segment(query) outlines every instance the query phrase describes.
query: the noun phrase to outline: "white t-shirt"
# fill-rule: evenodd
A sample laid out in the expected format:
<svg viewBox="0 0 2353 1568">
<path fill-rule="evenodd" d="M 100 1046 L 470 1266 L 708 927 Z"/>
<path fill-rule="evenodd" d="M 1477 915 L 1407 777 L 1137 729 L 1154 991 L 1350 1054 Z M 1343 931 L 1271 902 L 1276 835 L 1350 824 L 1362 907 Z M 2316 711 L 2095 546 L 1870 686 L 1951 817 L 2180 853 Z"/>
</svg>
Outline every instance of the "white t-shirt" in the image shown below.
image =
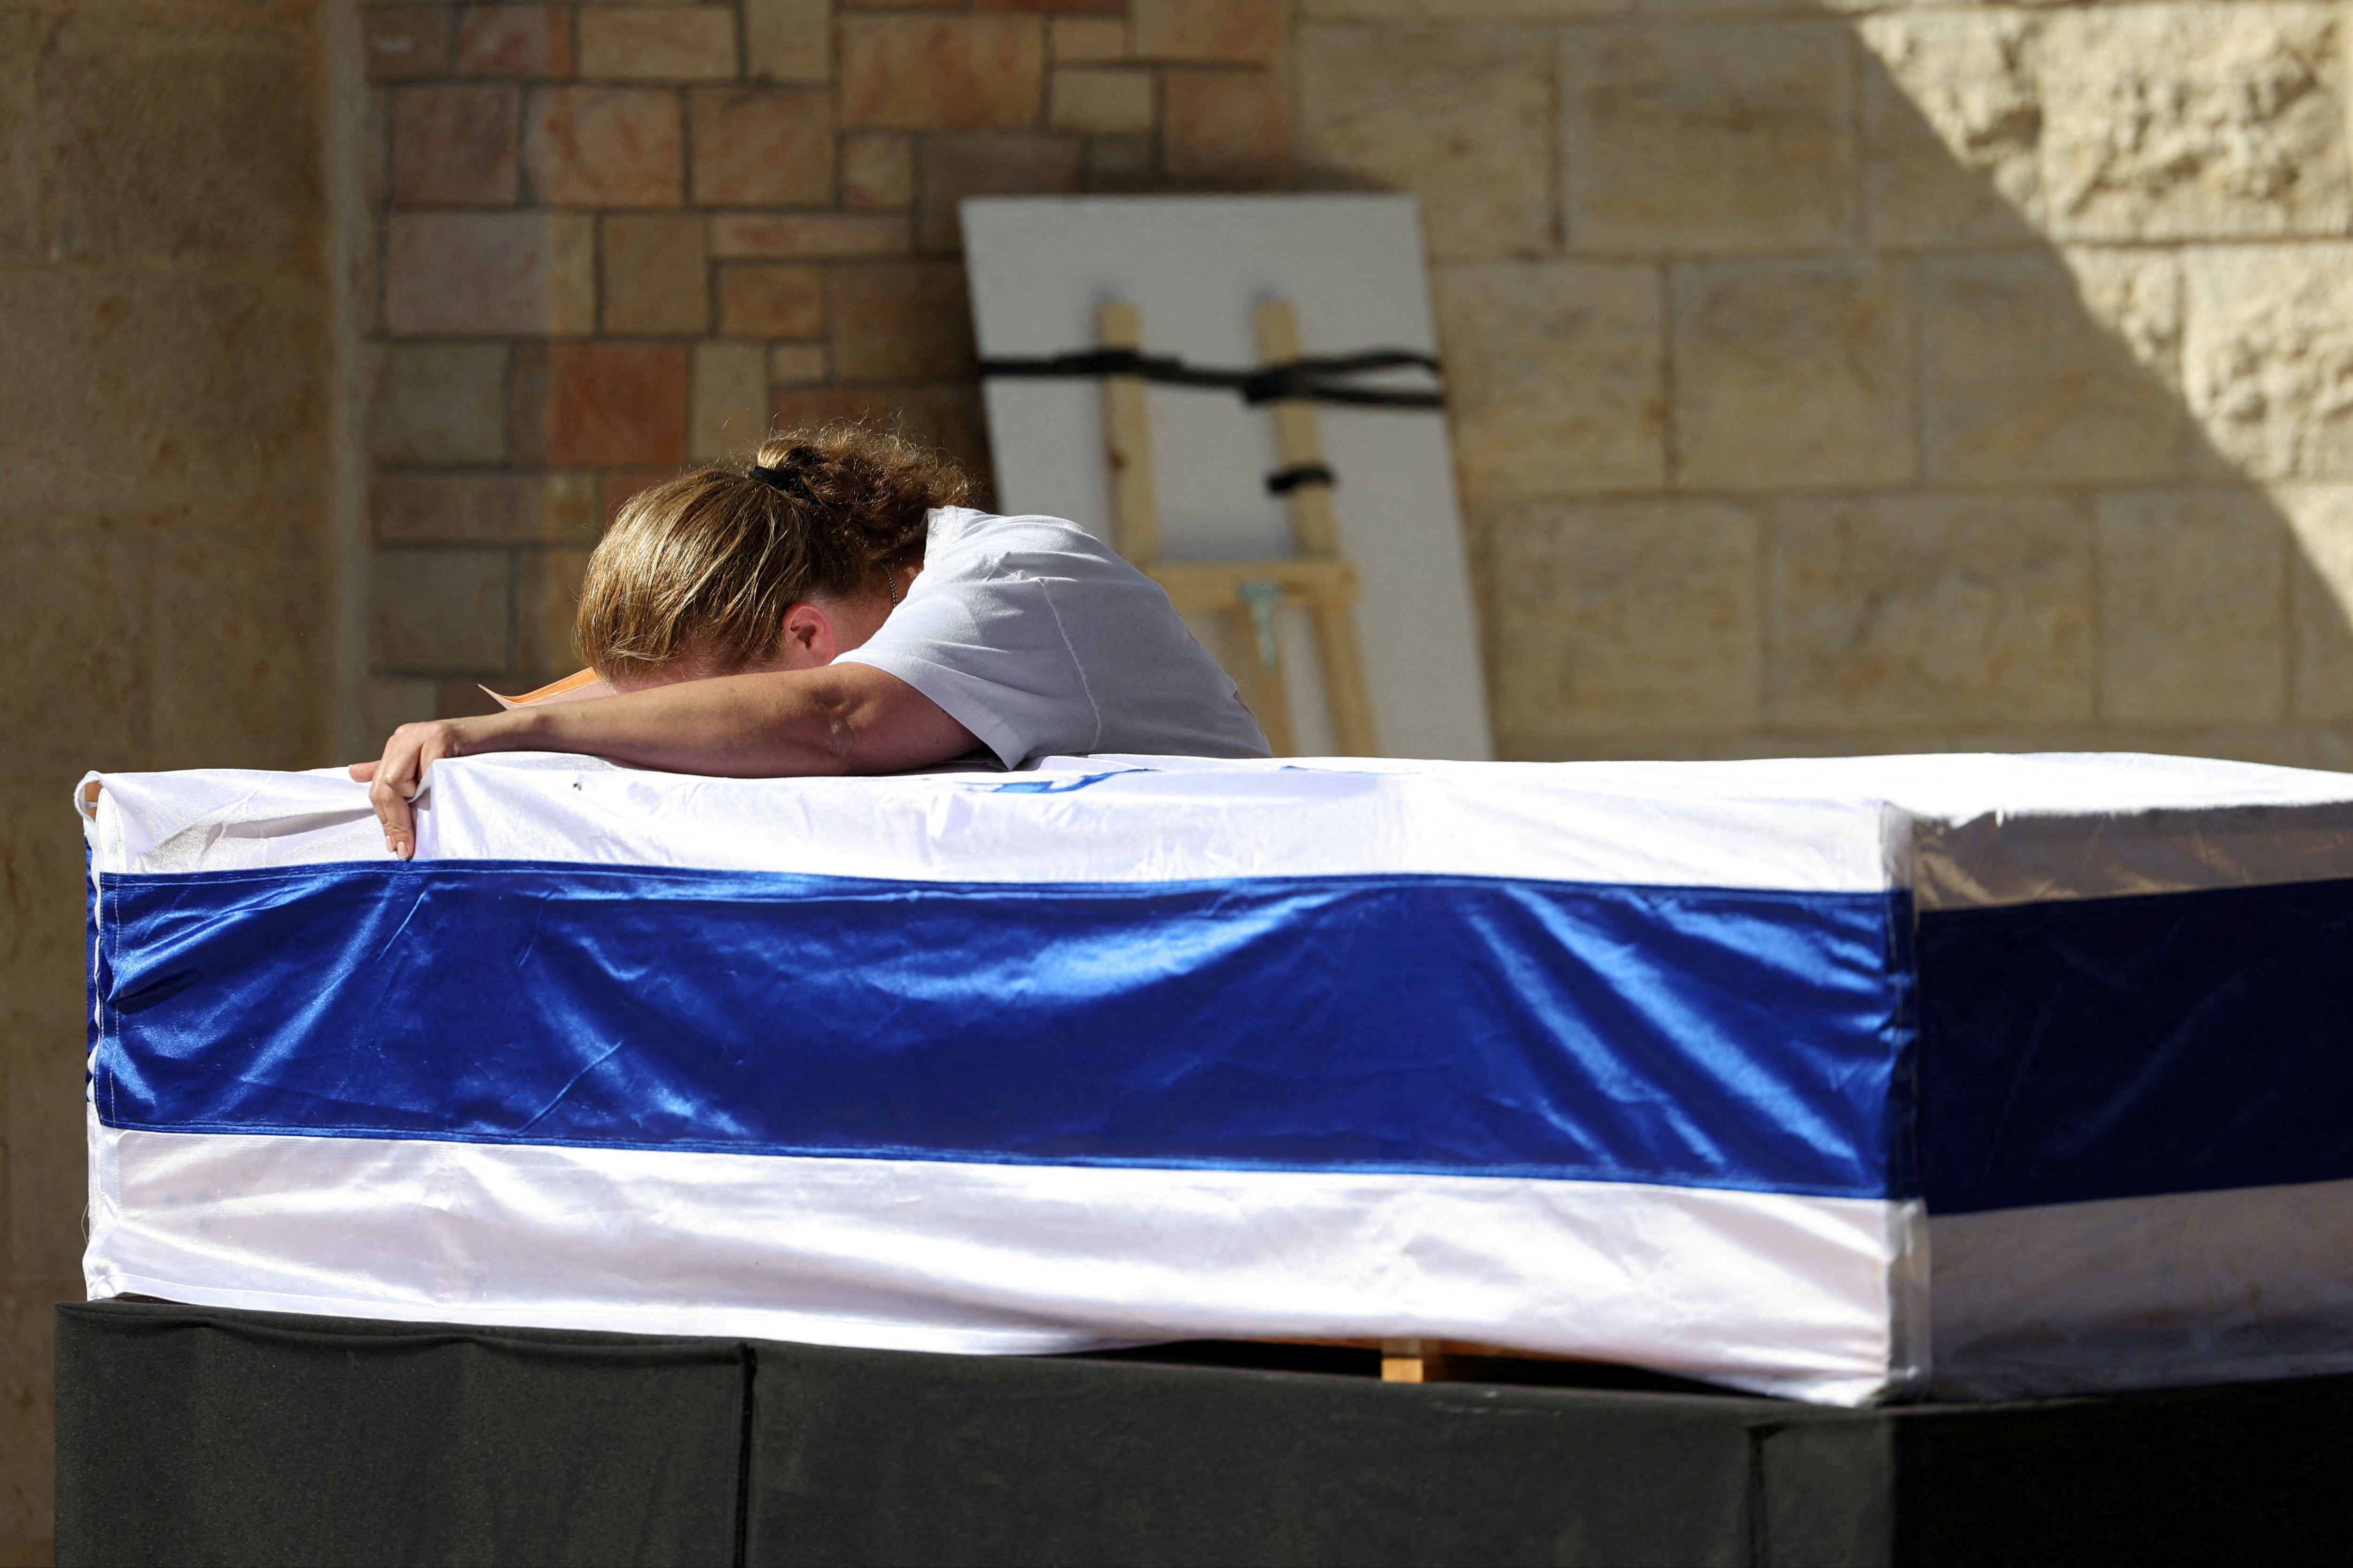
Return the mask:
<svg viewBox="0 0 2353 1568">
<path fill-rule="evenodd" d="M 834 661 L 871 665 L 907 682 L 965 726 L 1009 768 L 1048 755 L 1124 752 L 1219 758 L 1267 758 L 1271 747 L 1229 678 L 1187 630 L 1160 587 L 1074 524 L 1045 516 L 997 516 L 965 508 L 939 508 L 928 515 L 924 566 L 902 601 L 868 641 Z"/>
</svg>

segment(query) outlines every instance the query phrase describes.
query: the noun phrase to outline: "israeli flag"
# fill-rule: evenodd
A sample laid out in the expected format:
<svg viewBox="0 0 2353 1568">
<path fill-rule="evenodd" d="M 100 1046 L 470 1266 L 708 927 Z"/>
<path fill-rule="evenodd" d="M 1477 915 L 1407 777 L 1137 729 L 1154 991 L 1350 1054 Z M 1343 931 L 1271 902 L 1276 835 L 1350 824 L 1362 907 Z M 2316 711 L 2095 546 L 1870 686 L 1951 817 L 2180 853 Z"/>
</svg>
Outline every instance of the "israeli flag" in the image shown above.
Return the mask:
<svg viewBox="0 0 2353 1568">
<path fill-rule="evenodd" d="M 1199 1337 L 1440 1338 L 1639 1365 L 1822 1403 L 2026 1393 L 2353 1370 L 2353 777 L 2150 757 L 1940 757 L 1704 764 L 1270 763 L 1092 757 L 1019 774 L 740 781 L 526 754 L 439 762 L 420 805 L 415 861 L 388 858 L 360 788 L 338 775 L 212 771 L 90 776 L 80 792 L 90 864 L 90 1292 L 272 1310 L 1020 1354 Z"/>
</svg>

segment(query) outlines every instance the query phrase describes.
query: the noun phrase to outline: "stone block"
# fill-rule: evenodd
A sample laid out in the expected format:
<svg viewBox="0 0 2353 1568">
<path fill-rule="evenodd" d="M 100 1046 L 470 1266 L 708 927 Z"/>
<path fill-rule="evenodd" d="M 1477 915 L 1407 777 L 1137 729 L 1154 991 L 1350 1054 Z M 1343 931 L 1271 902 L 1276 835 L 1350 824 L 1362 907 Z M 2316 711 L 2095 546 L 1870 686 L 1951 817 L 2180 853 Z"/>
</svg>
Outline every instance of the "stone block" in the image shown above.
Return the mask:
<svg viewBox="0 0 2353 1568">
<path fill-rule="evenodd" d="M 762 263 L 741 263 L 723 266 L 720 270 L 719 295 L 720 331 L 727 336 L 742 338 L 814 338 L 826 331 L 822 270 L 816 267 Z"/>
<path fill-rule="evenodd" d="M 580 591 L 591 551 L 575 547 L 531 550 L 518 557 L 518 641 L 514 663 L 518 669 L 555 676 L 577 669 L 583 662 L 574 632 Z"/>
<path fill-rule="evenodd" d="M 323 519 L 298 513 L 159 528 L 149 608 L 150 765 L 161 768 L 225 767 L 297 768 L 330 761 L 327 725 L 332 666 L 323 652 L 333 643 L 332 562 Z"/>
<path fill-rule="evenodd" d="M 2042 211 L 2038 156 L 2042 136 L 2038 19 L 2016 12 L 1971 7 L 1885 13 L 1862 21 L 1862 130 L 1867 229 L 1874 244 L 1931 246 L 2031 238 Z"/>
<path fill-rule="evenodd" d="M 370 754 L 380 756 L 384 741 L 401 725 L 437 717 L 437 685 L 433 681 L 372 678 L 364 683 L 357 699 L 358 712 L 354 723 L 355 733 L 366 736 L 368 741 L 352 753 L 353 761 Z"/>
<path fill-rule="evenodd" d="M 1285 22 L 1282 8 L 1261 0 L 1130 0 L 1129 29 L 1132 53 L 1142 59 L 1270 65 L 1280 56 L 1284 42 Z"/>
<path fill-rule="evenodd" d="M 552 5 L 493 5 L 469 8 L 458 28 L 457 69 L 463 75 L 540 79 L 565 79 L 575 72 L 570 8 Z"/>
<path fill-rule="evenodd" d="M 609 471 L 603 476 L 600 491 L 603 517 L 607 527 L 628 500 L 642 492 L 678 477 L 678 467 L 666 465 L 625 468 Z"/>
<path fill-rule="evenodd" d="M 841 138 L 839 173 L 841 202 L 848 207 L 904 208 L 913 200 L 913 149 L 912 140 L 906 136 L 870 133 Z"/>
<path fill-rule="evenodd" d="M 892 129 L 1007 129 L 1034 126 L 1040 120 L 1045 47 L 1040 18 L 1017 15 L 966 15 L 846 16 L 839 25 L 840 113 L 845 125 Z"/>
<path fill-rule="evenodd" d="M 680 206 L 683 191 L 682 135 L 678 97 L 673 91 L 639 88 L 567 86 L 535 90 L 528 111 L 524 160 L 535 198 L 556 207 L 660 207 Z"/>
<path fill-rule="evenodd" d="M 592 331 L 596 314 L 594 220 L 588 215 L 538 211 L 494 214 L 397 213 L 388 219 L 384 312 L 387 330 L 396 335 L 538 335 Z"/>
<path fill-rule="evenodd" d="M 874 388 L 881 417 L 910 440 L 943 450 L 956 461 L 976 482 L 976 504 L 987 505 L 989 490 L 988 452 L 986 423 L 977 386 L 968 382 L 949 384 L 935 383 Z"/>
<path fill-rule="evenodd" d="M 1282 79 L 1272 72 L 1253 70 L 1173 69 L 1162 72 L 1162 141 L 1166 172 L 1175 181 L 1253 185 L 1279 178 L 1290 167 L 1291 145 L 1288 103 Z"/>
<path fill-rule="evenodd" d="M 1767 707 L 1776 725 L 1843 728 L 2088 722 L 2094 710 L 2094 569 L 2091 522 L 2075 501 L 2059 496 L 2006 493 L 1979 496 L 1916 495 L 1781 503 L 1767 535 Z"/>
<path fill-rule="evenodd" d="M 371 530 L 376 541 L 396 544 L 455 544 L 536 543 L 595 538 L 600 524 L 596 486 L 591 476 L 578 472 L 542 471 L 537 473 L 378 474 L 369 483 Z"/>
<path fill-rule="evenodd" d="M 331 447 L 330 316 L 323 279 L 276 270 L 260 277 L 126 269 L 102 271 L 18 269 L 0 273 L 0 473 L 6 476 L 5 506 L 16 514 L 166 512 L 186 508 L 194 497 L 227 508 L 321 502 L 327 491 Z"/>
<path fill-rule="evenodd" d="M 445 718 L 484 716 L 501 711 L 498 703 L 484 690 L 487 683 L 477 677 L 483 672 L 463 676 L 444 679 L 433 683 L 434 699 L 432 716 Z M 538 673 L 523 675 L 491 676 L 513 694 L 548 683 Z"/>
<path fill-rule="evenodd" d="M 1550 132 L 1553 117 L 1553 74 L 1546 36 L 1530 29 L 1482 26 L 1386 28 L 1310 27 L 1300 42 L 1302 156 L 1308 164 L 1415 192 L 1422 204 L 1429 252 L 1440 260 L 1500 259 L 1552 248 L 1556 232 Z"/>
<path fill-rule="evenodd" d="M 586 467 L 681 462 L 686 455 L 687 355 L 682 344 L 592 341 L 557 344 L 549 346 L 545 453 L 553 465 Z"/>
<path fill-rule="evenodd" d="M 892 410 L 888 395 L 881 388 L 832 387 L 778 387 L 772 395 L 772 428 L 782 435 L 815 429 L 837 420 L 875 419 L 888 421 Z"/>
<path fill-rule="evenodd" d="M 961 250 L 961 233 L 957 205 L 964 197 L 991 195 L 1042 195 L 1072 193 L 1079 185 L 1080 145 L 1073 139 L 1027 132 L 996 132 L 924 138 L 921 152 L 921 204 L 917 216 L 917 241 L 922 249 L 951 253 Z"/>
<path fill-rule="evenodd" d="M 2353 169 L 2349 169 L 2342 8 L 2328 4 L 2251 4 L 2221 5 L 2138 5 L 2055 10 L 2044 22 L 2047 58 L 2067 67 L 2043 73 L 2043 164 L 2049 228 L 2062 238 L 2123 239 L 2343 233 L 2353 225 Z"/>
<path fill-rule="evenodd" d="M 2095 505 L 2100 617 L 2099 714 L 2102 720 L 2170 726 L 2202 723 L 2274 723 L 2284 716 L 2287 700 L 2289 626 L 2285 625 L 2287 533 L 2278 514 L 2258 490 L 2236 489 L 2141 491 L 2099 496 Z"/>
<path fill-rule="evenodd" d="M 1389 23 L 1582 20 L 1621 14 L 1634 8 L 1634 0 L 1302 0 L 1298 14 L 1305 21 Z"/>
<path fill-rule="evenodd" d="M 362 167 L 359 171 L 362 200 L 372 218 L 391 204 L 392 90 L 380 87 L 370 88 L 362 118 Z M 373 235 L 378 232 L 372 223 L 368 232 Z"/>
<path fill-rule="evenodd" d="M 834 200 L 835 149 L 829 90 L 812 88 L 714 88 L 695 90 L 690 96 L 692 198 L 702 206 L 828 205 Z"/>
<path fill-rule="evenodd" d="M 1926 473 L 1932 482 L 1962 483 L 2076 482 L 2166 480 L 2181 470 L 2188 418 L 2168 377 L 2181 334 L 2178 279 L 2173 260 L 2158 253 L 2059 253 L 2039 249 L 1978 256 L 1948 256 L 1922 262 L 1921 376 Z"/>
<path fill-rule="evenodd" d="M 1456 263 L 1435 268 L 1433 277 L 1460 482 L 1465 498 L 1475 503 L 1600 491 L 1662 488 L 1665 482 L 1662 304 L 1659 270 L 1650 266 L 1555 262 Z"/>
<path fill-rule="evenodd" d="M 361 11 L 361 36 L 366 72 L 371 79 L 396 79 L 443 75 L 450 69 L 449 8 L 440 5 L 367 6 Z"/>
<path fill-rule="evenodd" d="M 10 736 L 0 779 L 69 780 L 84 769 L 143 766 L 146 754 L 146 641 L 143 609 L 149 563 L 144 539 L 133 529 L 94 526 L 87 529 L 17 529 L 0 535 L 0 579 L 16 588 L 9 612 L 0 618 L 0 667 L 37 675 L 0 683 L 0 732 Z"/>
<path fill-rule="evenodd" d="M 2264 478 L 2353 475 L 2353 243 L 2322 242 L 2189 249 L 2185 253 L 2184 370 L 2189 405 L 2219 459 L 2244 473 Z"/>
<path fill-rule="evenodd" d="M 823 344 L 787 344 L 771 345 L 768 358 L 769 379 L 777 386 L 795 386 L 822 383 L 829 379 L 829 357 Z"/>
<path fill-rule="evenodd" d="M 1149 73 L 1134 70 L 1090 69 L 1058 69 L 1051 73 L 1050 86 L 1050 122 L 1054 129 L 1082 134 L 1124 134 L 1149 132 L 1155 121 L 1153 79 Z"/>
<path fill-rule="evenodd" d="M 45 74 L 57 260 L 164 258 L 184 265 L 209 259 L 282 257 L 311 266 L 327 217 L 318 157 L 255 155 L 255 149 L 312 149 L 322 134 L 314 113 L 317 65 L 303 32 L 243 34 L 234 45 L 192 40 L 173 28 L 126 30 L 104 13 L 75 13 L 60 29 Z"/>
<path fill-rule="evenodd" d="M 549 383 L 549 343 L 526 341 L 514 344 L 510 359 L 507 391 L 507 459 L 510 465 L 526 468 L 543 468 L 548 461 L 546 448 Z"/>
<path fill-rule="evenodd" d="M 720 214 L 710 218 L 712 253 L 723 258 L 757 258 L 859 257 L 903 254 L 912 249 L 911 225 L 905 216 L 848 213 Z"/>
<path fill-rule="evenodd" d="M 20 1013 L 6 1018 L 15 1048 L 5 1060 L 6 1131 L 7 1265 L 12 1284 L 45 1285 L 79 1298 L 84 1215 L 90 1198 L 83 1102 L 87 1056 L 76 1006 L 54 1024 Z M 54 974 L 54 988 L 79 1004 L 82 965 L 70 962 Z M 71 920 L 80 914 L 82 902 L 73 888 L 67 902 L 38 913 Z"/>
<path fill-rule="evenodd" d="M 1807 19 L 1757 21 L 1695 18 L 1577 28 L 1564 33 L 1560 54 L 1562 161 L 1567 242 L 1573 249 L 1612 251 L 1750 251 L 1839 245 L 1853 232 L 1852 48 L 1850 29 L 1842 23 Z"/>
<path fill-rule="evenodd" d="M 0 906 L 9 913 L 0 923 L 0 993 L 8 1000 L 0 1013 L 25 1033 L 47 1033 L 64 1043 L 61 1054 L 79 1082 L 79 1064 L 74 1044 L 84 1009 L 86 883 L 81 832 L 71 817 L 58 809 L 70 773 L 42 789 L 27 783 L 0 788 L 0 800 L 11 811 L 0 823 Z M 62 1119 L 78 1130 L 79 1117 L 70 1114 Z M 131 758 L 113 758 L 111 764 L 139 766 Z M 72 1247 L 63 1277 L 71 1277 Z M 7 1041 L 12 1054 L 22 1042 Z"/>
<path fill-rule="evenodd" d="M 370 644 L 372 663 L 382 673 L 505 669 L 510 650 L 511 553 L 504 550 L 425 547 L 376 549 L 370 572 Z"/>
<path fill-rule="evenodd" d="M 1050 19 L 1049 38 L 1050 58 L 1058 64 L 1103 63 L 1126 59 L 1130 55 L 1128 27 L 1124 18 L 1109 16 L 1058 16 Z"/>
<path fill-rule="evenodd" d="M 70 1277 L 58 1285 L 0 1298 L 0 1406 L 10 1413 L 10 1419 L 0 1423 L 0 1535 L 25 1563 L 48 1563 L 54 1555 L 54 1350 L 51 1333 L 55 1299 L 72 1297 L 76 1284 Z"/>
<path fill-rule="evenodd" d="M 1601 503 L 1541 503 L 1505 509 L 1489 524 L 1493 574 L 1484 619 L 1494 651 L 1493 714 L 1496 730 L 1521 739 L 1593 731 L 1704 730 L 1754 726 L 1760 715 L 1763 649 L 1760 524 L 1743 508 L 1699 500 Z"/>
<path fill-rule="evenodd" d="M 768 353 L 756 344 L 702 343 L 693 350 L 688 454 L 691 460 L 710 460 L 754 451 L 764 436 L 770 412 Z"/>
<path fill-rule="evenodd" d="M 1084 146 L 1081 187 L 1091 193 L 1146 191 L 1160 185 L 1160 162 L 1156 140 L 1145 136 L 1089 138 Z"/>
<path fill-rule="evenodd" d="M 39 172 L 46 143 L 40 131 L 38 68 L 55 24 L 51 17 L 25 7 L 0 11 L 0 258 L 29 258 L 38 251 L 43 232 Z"/>
<path fill-rule="evenodd" d="M 368 418 L 368 454 L 378 462 L 406 465 L 495 464 L 503 458 L 503 421 L 507 349 L 502 344 L 395 344 L 379 349 Z"/>
<path fill-rule="evenodd" d="M 760 79 L 788 81 L 825 81 L 832 76 L 831 0 L 741 0 L 748 75 Z"/>
<path fill-rule="evenodd" d="M 2353 721 L 2353 484 L 2291 484 L 2274 488 L 2271 498 L 2286 518 L 2295 544 L 2289 561 L 2294 649 L 2291 708 L 2298 719 L 2341 723 Z"/>
<path fill-rule="evenodd" d="M 506 85 L 407 86 L 393 93 L 392 175 L 395 200 L 411 206 L 512 206 L 520 194 L 520 90 Z"/>
<path fill-rule="evenodd" d="M 971 376 L 976 370 L 965 272 L 959 264 L 943 261 L 880 261 L 836 270 L 832 279 L 832 360 L 837 376 L 850 381 L 893 381 Z"/>
<path fill-rule="evenodd" d="M 611 214 L 601 219 L 602 325 L 607 334 L 697 335 L 707 330 L 710 313 L 704 219 L 691 214 Z"/>
<path fill-rule="evenodd" d="M 1902 482 L 1915 477 L 1919 464 L 1915 433 L 1912 273 L 1906 262 L 1841 259 L 1762 260 L 1680 265 L 1672 279 L 1677 474 L 1681 483 L 1700 489 L 1743 490 L 1793 486 L 1862 486 Z"/>
<path fill-rule="evenodd" d="M 722 5 L 664 6 L 624 5 L 583 6 L 578 15 L 580 75 L 591 79 L 652 81 L 729 79 L 738 75 L 735 8 Z"/>
</svg>

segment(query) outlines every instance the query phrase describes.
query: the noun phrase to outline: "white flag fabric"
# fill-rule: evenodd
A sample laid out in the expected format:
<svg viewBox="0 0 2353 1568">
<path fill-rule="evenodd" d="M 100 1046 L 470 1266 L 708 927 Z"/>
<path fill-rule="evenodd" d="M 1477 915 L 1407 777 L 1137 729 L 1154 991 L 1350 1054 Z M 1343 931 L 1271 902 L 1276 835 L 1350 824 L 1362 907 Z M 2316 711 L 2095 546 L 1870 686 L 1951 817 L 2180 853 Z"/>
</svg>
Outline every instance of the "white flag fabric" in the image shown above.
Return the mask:
<svg viewBox="0 0 2353 1568">
<path fill-rule="evenodd" d="M 319 1314 L 769 1338 L 970 1352 L 1047 1352 L 1193 1337 L 1438 1337 L 1633 1364 L 1823 1403 L 2019 1394 L 2353 1370 L 2353 777 L 2136 756 L 1894 758 L 1706 764 L 1497 764 L 1058 758 L 1033 773 L 747 781 L 666 775 L 528 754 L 438 763 L 407 863 L 386 856 L 361 788 L 336 775 L 226 771 L 90 776 L 81 795 L 91 863 L 90 1292 Z"/>
</svg>

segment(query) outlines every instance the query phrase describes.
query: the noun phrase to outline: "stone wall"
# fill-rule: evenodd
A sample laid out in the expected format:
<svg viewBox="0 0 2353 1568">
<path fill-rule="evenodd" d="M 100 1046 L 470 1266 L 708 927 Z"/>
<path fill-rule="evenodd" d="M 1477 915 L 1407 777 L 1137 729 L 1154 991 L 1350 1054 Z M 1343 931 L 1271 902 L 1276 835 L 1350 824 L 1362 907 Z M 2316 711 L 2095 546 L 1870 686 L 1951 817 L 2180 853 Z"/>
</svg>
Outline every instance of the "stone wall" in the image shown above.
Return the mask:
<svg viewBox="0 0 2353 1568">
<path fill-rule="evenodd" d="M 405 5 L 365 12 L 380 260 L 371 440 L 375 721 L 479 709 L 478 679 L 517 689 L 574 667 L 571 608 L 587 548 L 618 499 L 687 461 L 745 448 L 765 428 L 878 411 L 986 466 L 955 203 L 966 194 L 1120 189 L 1279 176 L 1288 156 L 1281 6 L 1149 0 L 1047 0 L 975 7 L 827 5 L 826 0 L 743 0 L 742 5 Z"/>
<path fill-rule="evenodd" d="M 1423 193 L 1501 748 L 1523 758 L 1956 748 L 2133 747 L 2353 767 L 2353 650 L 2343 609 L 2353 586 L 2353 189 L 2346 149 L 2348 12 L 2337 4 L 1855 6 L 1609 0 L 1305 0 L 1293 39 L 1303 173 L 1357 175 Z"/>
<path fill-rule="evenodd" d="M 47 1561 L 50 1531 L 50 1303 L 81 1295 L 82 844 L 68 800 L 87 768 L 307 767 L 323 760 L 335 643 L 331 549 L 334 395 L 318 19 L 301 0 L 0 4 L 0 1068 L 5 1068 L 5 1251 L 0 1251 L 0 1564 Z"/>
<path fill-rule="evenodd" d="M 523 684 L 570 667 L 569 600 L 586 546 L 617 499 L 651 477 L 742 444 L 763 422 L 896 408 L 913 429 L 983 460 L 953 203 L 977 192 L 1388 185 L 1422 196 L 1501 748 L 1528 758 L 2050 746 L 2137 747 L 2353 764 L 2353 650 L 2340 604 L 2353 576 L 2353 376 L 2344 6 L 2325 3 L 1828 6 L 1761 0 L 1029 0 L 977 5 L 744 0 L 741 6 L 413 7 L 368 11 L 383 261 L 373 502 L 377 575 L 374 719 L 472 709 L 476 678 Z"/>
</svg>

